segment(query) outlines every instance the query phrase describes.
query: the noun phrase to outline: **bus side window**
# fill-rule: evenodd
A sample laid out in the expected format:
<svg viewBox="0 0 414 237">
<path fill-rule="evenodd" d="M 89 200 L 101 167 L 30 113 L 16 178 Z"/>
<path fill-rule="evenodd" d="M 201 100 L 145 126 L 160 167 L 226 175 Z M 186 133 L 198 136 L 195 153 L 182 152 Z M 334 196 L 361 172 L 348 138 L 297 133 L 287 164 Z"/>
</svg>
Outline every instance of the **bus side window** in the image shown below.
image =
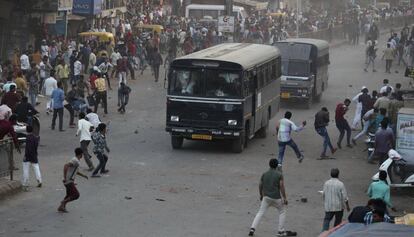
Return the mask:
<svg viewBox="0 0 414 237">
<path fill-rule="evenodd" d="M 264 66 L 260 66 L 259 70 L 258 68 L 257 79 L 258 83 L 257 87 L 260 88 L 262 88 L 264 85 Z"/>
<path fill-rule="evenodd" d="M 272 64 L 273 63 L 269 62 L 266 67 L 266 72 L 267 70 L 266 77 L 266 84 L 269 84 L 272 80 Z"/>
<path fill-rule="evenodd" d="M 277 63 L 276 61 L 272 61 L 271 70 L 271 80 L 275 80 L 278 76 L 277 74 L 277 70 L 276 67 Z"/>
<path fill-rule="evenodd" d="M 243 96 L 246 97 L 250 95 L 250 87 L 249 72 L 245 72 L 244 74 L 243 81 Z"/>
<path fill-rule="evenodd" d="M 276 78 L 282 77 L 281 76 L 281 72 L 282 74 L 281 69 L 281 57 L 280 57 L 276 59 L 276 65 L 275 63 L 276 69 Z"/>
<path fill-rule="evenodd" d="M 250 93 L 248 94 L 254 94 L 256 90 L 257 86 L 257 73 L 256 73 L 252 71 L 250 71 L 248 75 L 249 79 L 249 85 Z"/>
</svg>

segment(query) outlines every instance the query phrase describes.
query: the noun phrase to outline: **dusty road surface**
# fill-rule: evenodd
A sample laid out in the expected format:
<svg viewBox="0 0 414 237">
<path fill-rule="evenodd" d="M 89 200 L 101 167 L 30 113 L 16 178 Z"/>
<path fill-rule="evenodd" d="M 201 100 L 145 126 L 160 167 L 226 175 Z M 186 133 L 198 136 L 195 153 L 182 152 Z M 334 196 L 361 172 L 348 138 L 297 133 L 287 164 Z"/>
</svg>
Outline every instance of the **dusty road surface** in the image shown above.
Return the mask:
<svg viewBox="0 0 414 237">
<path fill-rule="evenodd" d="M 102 120 L 111 122 L 107 141 L 111 149 L 108 166 L 110 174 L 101 178 L 85 180 L 79 177 L 77 183 L 81 194 L 80 199 L 68 205 L 69 214 L 58 214 L 56 209 L 64 194 L 64 188 L 61 182 L 63 164 L 73 156 L 73 149 L 79 145 L 74 129 L 66 128 L 66 132 L 60 133 L 49 129 L 51 118 L 44 113 L 44 102 L 40 105 L 42 125 L 40 155 L 40 163 L 45 185 L 40 189 L 33 187 L 28 191 L 0 201 L 0 236 L 11 237 L 47 237 L 52 236 L 71 237 L 75 236 L 92 237 L 135 237 L 139 236 L 154 237 L 231 237 L 246 236 L 259 205 L 258 184 L 261 173 L 268 169 L 268 160 L 277 154 L 275 134 L 275 124 L 288 108 L 293 112 L 293 121 L 308 120 L 308 128 L 293 137 L 304 153 L 306 158 L 300 165 L 288 147 L 284 165 L 284 172 L 288 199 L 287 228 L 298 232 L 299 236 L 312 237 L 320 233 L 324 213 L 322 198 L 318 192 L 329 177 L 330 168 L 337 167 L 341 170 L 340 176 L 348 190 L 351 206 L 364 204 L 367 200 L 365 192 L 378 166 L 367 163 L 363 142 L 353 149 L 345 148 L 338 151 L 334 160 L 318 160 L 323 140 L 313 130 L 313 116 L 323 105 L 329 109 L 333 119 L 336 104 L 356 94 L 362 86 L 378 90 L 384 77 L 390 79 L 392 85 L 399 81 L 408 86 L 408 80 L 402 76 L 403 68 L 397 68 L 401 73 L 384 74 L 385 62 L 378 59 L 378 73 L 363 72 L 364 45 L 355 47 L 347 46 L 331 49 L 331 58 L 329 87 L 318 104 L 314 104 L 310 110 L 291 107 L 282 109 L 272 121 L 268 137 L 264 139 L 254 139 L 242 154 L 233 154 L 226 143 L 213 142 L 209 143 L 185 141 L 183 150 L 171 150 L 169 135 L 165 131 L 165 91 L 161 83 L 155 84 L 148 69 L 138 80 L 129 82 L 133 90 L 126 114 L 121 115 L 116 112 L 116 91 L 110 91 L 109 114 Z M 276 210 L 269 210 L 257 229 L 256 236 L 274 236 L 276 232 Z M 414 211 L 413 193 L 405 192 L 391 195 L 398 210 L 397 214 Z M 332 122 L 328 128 L 334 144 L 339 134 Z M 354 105 L 348 115 L 350 120 L 353 116 Z M 307 198 L 306 204 L 300 201 L 301 196 Z M 68 120 L 65 110 L 65 126 Z M 82 160 L 83 170 L 87 166 Z"/>
</svg>

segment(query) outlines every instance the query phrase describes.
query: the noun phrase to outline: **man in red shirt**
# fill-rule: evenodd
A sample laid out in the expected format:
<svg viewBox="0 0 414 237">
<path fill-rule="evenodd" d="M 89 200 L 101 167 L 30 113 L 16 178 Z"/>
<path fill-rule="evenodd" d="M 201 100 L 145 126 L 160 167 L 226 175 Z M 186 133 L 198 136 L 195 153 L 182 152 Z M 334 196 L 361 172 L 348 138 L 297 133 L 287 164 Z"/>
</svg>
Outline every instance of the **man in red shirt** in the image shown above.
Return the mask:
<svg viewBox="0 0 414 237">
<path fill-rule="evenodd" d="M 347 121 L 344 117 L 349 108 L 349 106 L 351 102 L 349 99 L 345 99 L 343 103 L 339 103 L 336 108 L 335 113 L 335 118 L 336 126 L 338 129 L 340 133 L 337 144 L 339 149 L 341 149 L 341 144 L 346 130 L 347 136 L 347 147 L 352 148 L 352 146 L 350 143 L 351 133 L 351 129 Z"/>
<path fill-rule="evenodd" d="M 9 92 L 5 93 L 1 101 L 1 104 L 5 104 L 10 108 L 11 108 L 14 113 L 15 111 L 16 105 L 20 102 L 21 98 L 20 98 L 19 94 L 16 93 L 16 87 L 13 85 L 11 85 L 10 88 Z"/>
<path fill-rule="evenodd" d="M 4 139 L 4 138 L 6 135 L 10 136 L 13 140 L 15 146 L 18 151 L 20 152 L 20 149 L 17 136 L 14 129 L 13 125 L 16 121 L 17 118 L 16 115 L 14 115 L 10 116 L 10 120 L 6 119 L 0 120 L 0 140 Z"/>
</svg>

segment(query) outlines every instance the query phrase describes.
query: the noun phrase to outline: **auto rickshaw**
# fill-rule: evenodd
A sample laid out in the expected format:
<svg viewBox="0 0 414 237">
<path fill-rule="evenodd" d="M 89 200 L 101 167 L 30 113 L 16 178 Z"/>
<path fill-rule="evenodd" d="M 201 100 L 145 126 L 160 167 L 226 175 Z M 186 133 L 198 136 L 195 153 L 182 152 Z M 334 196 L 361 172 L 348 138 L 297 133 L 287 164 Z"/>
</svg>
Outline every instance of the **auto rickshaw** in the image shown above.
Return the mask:
<svg viewBox="0 0 414 237">
<path fill-rule="evenodd" d="M 99 42 L 102 43 L 110 42 L 111 44 L 115 45 L 115 39 L 112 33 L 106 32 L 84 32 L 77 34 L 81 37 L 85 39 L 98 39 Z"/>
<path fill-rule="evenodd" d="M 143 25 L 138 25 L 134 26 L 134 30 L 137 32 L 146 33 L 150 33 L 154 34 L 156 31 L 158 35 L 164 30 L 163 26 L 159 25 L 155 25 L 145 24 Z"/>
</svg>

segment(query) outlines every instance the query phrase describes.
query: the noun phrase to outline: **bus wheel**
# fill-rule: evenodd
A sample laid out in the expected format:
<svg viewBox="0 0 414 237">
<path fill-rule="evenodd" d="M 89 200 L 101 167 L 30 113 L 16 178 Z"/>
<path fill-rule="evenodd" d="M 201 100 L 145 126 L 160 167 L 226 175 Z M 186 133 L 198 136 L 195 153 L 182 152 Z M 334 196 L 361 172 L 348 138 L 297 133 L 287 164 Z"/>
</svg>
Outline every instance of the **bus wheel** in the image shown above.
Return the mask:
<svg viewBox="0 0 414 237">
<path fill-rule="evenodd" d="M 183 142 L 183 138 L 184 137 L 180 136 L 171 135 L 171 144 L 173 148 L 174 149 L 178 149 L 182 148 Z"/>
<path fill-rule="evenodd" d="M 241 153 L 244 149 L 245 146 L 244 135 L 232 141 L 232 151 L 235 153 Z"/>
</svg>

